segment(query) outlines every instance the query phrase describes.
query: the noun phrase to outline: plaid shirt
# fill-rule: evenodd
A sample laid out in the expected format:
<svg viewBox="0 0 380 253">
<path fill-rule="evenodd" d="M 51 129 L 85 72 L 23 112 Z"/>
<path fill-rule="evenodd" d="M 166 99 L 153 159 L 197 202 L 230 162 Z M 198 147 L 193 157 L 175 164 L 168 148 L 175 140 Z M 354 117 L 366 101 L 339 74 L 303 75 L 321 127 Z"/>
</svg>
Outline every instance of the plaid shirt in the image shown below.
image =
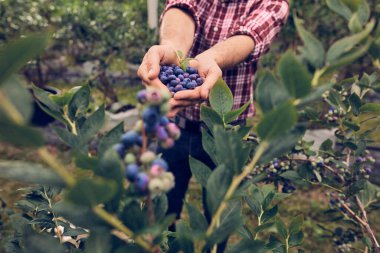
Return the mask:
<svg viewBox="0 0 380 253">
<path fill-rule="evenodd" d="M 194 41 L 189 53 L 189 57 L 194 57 L 199 54 L 208 49 L 217 43 L 235 35 L 248 35 L 255 41 L 255 47 L 252 53 L 248 56 L 246 60 L 232 68 L 223 71 L 223 78 L 229 86 L 234 96 L 233 110 L 243 106 L 249 100 L 253 101 L 253 80 L 256 69 L 257 62 L 262 54 L 268 51 L 271 43 L 283 24 L 284 24 L 287 18 L 289 10 L 288 0 L 167 0 L 165 11 L 172 7 L 177 7 L 187 11 L 194 17 L 196 28 Z M 187 108 L 179 114 L 192 121 L 199 121 L 200 117 L 200 105 L 196 105 Z M 252 102 L 251 105 L 238 119 L 243 119 L 249 117 L 254 116 L 255 112 Z"/>
</svg>

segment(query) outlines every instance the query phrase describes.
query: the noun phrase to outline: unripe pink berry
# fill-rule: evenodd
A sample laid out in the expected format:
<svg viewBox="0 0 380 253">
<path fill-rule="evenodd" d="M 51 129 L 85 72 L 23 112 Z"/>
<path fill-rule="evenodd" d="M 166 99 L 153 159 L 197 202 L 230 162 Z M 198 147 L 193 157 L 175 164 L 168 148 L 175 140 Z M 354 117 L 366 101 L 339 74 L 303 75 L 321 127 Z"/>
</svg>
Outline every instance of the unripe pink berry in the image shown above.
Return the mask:
<svg viewBox="0 0 380 253">
<path fill-rule="evenodd" d="M 161 146 L 166 149 L 170 148 L 174 146 L 174 140 L 171 138 L 167 138 L 166 140 L 161 142 Z"/>
<path fill-rule="evenodd" d="M 153 164 L 150 170 L 150 174 L 155 177 L 157 177 L 161 175 L 163 171 L 163 170 L 159 165 L 155 164 L 154 166 Z"/>
<path fill-rule="evenodd" d="M 163 99 L 162 100 L 162 96 L 160 92 L 156 90 L 152 90 L 147 93 L 147 102 L 148 102 L 153 105 L 157 105 L 161 104 Z"/>
</svg>

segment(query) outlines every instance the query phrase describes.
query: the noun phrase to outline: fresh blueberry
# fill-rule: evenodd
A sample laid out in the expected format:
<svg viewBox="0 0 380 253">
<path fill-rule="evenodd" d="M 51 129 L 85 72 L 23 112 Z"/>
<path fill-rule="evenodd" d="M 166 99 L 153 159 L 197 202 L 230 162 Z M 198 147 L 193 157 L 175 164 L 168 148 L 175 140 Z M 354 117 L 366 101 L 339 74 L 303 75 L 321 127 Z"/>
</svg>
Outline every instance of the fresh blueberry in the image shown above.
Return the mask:
<svg viewBox="0 0 380 253">
<path fill-rule="evenodd" d="M 134 145 L 138 140 L 139 135 L 135 132 L 135 131 L 131 130 L 121 136 L 121 141 L 126 148 L 128 148 Z"/>
<path fill-rule="evenodd" d="M 139 170 L 139 166 L 135 164 L 128 164 L 130 165 L 126 166 L 125 171 L 125 176 L 128 180 L 133 181 L 135 180 L 138 174 L 140 169 Z"/>
<path fill-rule="evenodd" d="M 144 191 L 146 190 L 149 182 L 149 178 L 147 174 L 142 172 L 140 172 L 136 177 L 135 182 L 136 186 L 139 190 Z"/>
<path fill-rule="evenodd" d="M 158 122 L 160 116 L 157 109 L 154 107 L 149 107 L 145 109 L 144 109 L 142 113 L 142 116 L 143 120 L 147 125 L 152 126 L 156 125 Z"/>
<path fill-rule="evenodd" d="M 183 86 L 179 84 L 175 86 L 175 91 L 177 92 L 182 90 L 183 88 Z"/>
<path fill-rule="evenodd" d="M 125 155 L 125 148 L 123 144 L 121 143 L 119 143 L 115 145 L 114 144 L 113 148 L 118 154 L 119 155 L 121 159 L 123 159 Z"/>
<path fill-rule="evenodd" d="M 157 165 L 163 169 L 167 171 L 168 169 L 168 165 L 166 161 L 160 158 L 157 158 L 153 160 L 152 165 Z"/>
</svg>

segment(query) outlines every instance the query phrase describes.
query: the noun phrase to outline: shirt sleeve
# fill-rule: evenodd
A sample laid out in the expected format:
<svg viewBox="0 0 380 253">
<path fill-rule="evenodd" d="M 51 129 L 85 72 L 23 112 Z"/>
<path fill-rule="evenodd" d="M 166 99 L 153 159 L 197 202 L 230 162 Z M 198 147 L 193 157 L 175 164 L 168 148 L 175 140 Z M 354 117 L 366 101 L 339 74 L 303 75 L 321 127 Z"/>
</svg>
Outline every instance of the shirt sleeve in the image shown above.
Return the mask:
<svg viewBox="0 0 380 253">
<path fill-rule="evenodd" d="M 194 20 L 195 24 L 195 33 L 196 35 L 199 28 L 200 21 L 199 20 L 198 10 L 195 0 L 167 0 L 166 3 L 165 8 L 160 17 L 160 22 L 161 22 L 164 15 L 168 9 L 175 7 L 175 8 L 179 8 L 183 10 L 192 16 Z"/>
<path fill-rule="evenodd" d="M 261 55 L 268 51 L 273 40 L 287 20 L 289 12 L 289 4 L 287 0 L 260 0 L 257 5 L 256 3 L 245 20 L 237 23 L 235 27 L 233 27 L 228 37 L 236 35 L 248 35 L 254 40 L 255 46 L 253 51 L 246 61 L 252 61 L 250 60 L 258 61 Z"/>
</svg>

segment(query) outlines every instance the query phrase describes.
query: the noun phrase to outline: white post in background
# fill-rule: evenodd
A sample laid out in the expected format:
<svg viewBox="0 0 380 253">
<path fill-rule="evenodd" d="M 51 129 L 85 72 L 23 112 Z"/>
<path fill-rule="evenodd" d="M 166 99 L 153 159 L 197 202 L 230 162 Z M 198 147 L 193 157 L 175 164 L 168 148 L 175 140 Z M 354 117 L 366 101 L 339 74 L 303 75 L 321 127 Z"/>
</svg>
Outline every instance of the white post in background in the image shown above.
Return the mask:
<svg viewBox="0 0 380 253">
<path fill-rule="evenodd" d="M 157 29 L 158 25 L 158 0 L 147 0 L 148 18 L 148 24 L 149 28 L 153 29 Z"/>
</svg>

